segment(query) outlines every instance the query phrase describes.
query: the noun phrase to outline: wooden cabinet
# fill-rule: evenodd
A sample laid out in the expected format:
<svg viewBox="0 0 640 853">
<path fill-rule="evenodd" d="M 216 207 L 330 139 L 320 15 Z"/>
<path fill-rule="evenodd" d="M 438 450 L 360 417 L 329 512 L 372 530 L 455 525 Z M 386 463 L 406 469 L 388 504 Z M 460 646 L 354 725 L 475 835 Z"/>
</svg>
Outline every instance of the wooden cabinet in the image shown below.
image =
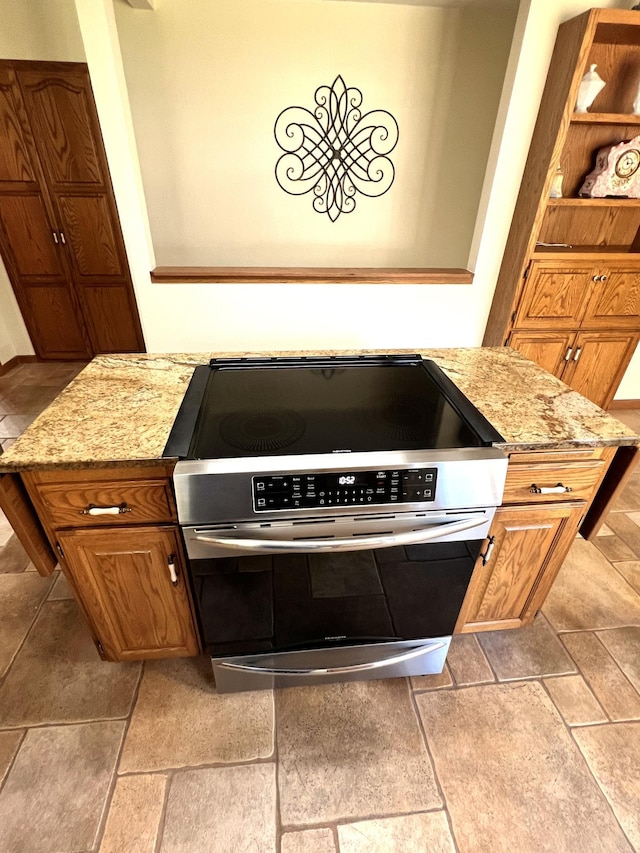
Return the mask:
<svg viewBox="0 0 640 853">
<path fill-rule="evenodd" d="M 614 453 L 613 449 L 601 448 L 552 453 L 522 453 L 510 455 L 503 505 L 497 509 L 489 536 L 482 549 L 456 627 L 456 632 L 471 632 L 519 627 L 531 623 L 546 597 L 595 494 L 605 476 Z"/>
<path fill-rule="evenodd" d="M 120 351 L 144 351 L 144 343 L 97 117 L 86 66 L 78 64 L 0 61 L 0 249 L 37 355 L 42 358 L 88 358 L 98 353 Z"/>
<path fill-rule="evenodd" d="M 131 660 L 196 655 L 200 650 L 189 581 L 169 478 L 171 471 L 160 465 L 155 467 L 24 473 L 23 479 L 34 507 L 83 610 L 101 655 L 109 660 Z"/>
<path fill-rule="evenodd" d="M 640 337 L 640 200 L 621 198 L 580 198 L 579 191 L 601 147 L 640 135 L 640 116 L 631 114 L 640 72 L 640 16 L 628 10 L 593 9 L 560 26 L 490 314 L 484 340 L 484 345 L 510 345 L 604 408 L 611 402 Z M 574 112 L 580 80 L 594 62 L 606 84 L 586 114 Z M 559 165 L 563 172 L 563 198 L 548 197 Z"/>
<path fill-rule="evenodd" d="M 459 625 L 463 632 L 519 627 L 531 621 L 537 609 L 532 608 L 537 588 L 545 579 L 545 574 L 559 566 L 558 555 L 564 557 L 567 549 L 563 546 L 575 537 L 584 509 L 582 502 L 544 507 L 533 505 L 498 509 L 492 527 L 488 547 L 476 566 Z"/>
<path fill-rule="evenodd" d="M 510 345 L 604 409 L 608 406 L 636 348 L 640 335 L 635 331 L 616 331 L 568 332 L 528 332 L 514 331 L 511 336 Z"/>
<path fill-rule="evenodd" d="M 58 540 L 64 555 L 65 568 L 88 611 L 106 658 L 113 660 L 127 660 L 196 655 L 199 651 L 193 625 L 187 588 L 189 582 L 183 564 L 177 530 L 171 527 L 143 527 L 72 530 L 58 532 Z"/>
</svg>

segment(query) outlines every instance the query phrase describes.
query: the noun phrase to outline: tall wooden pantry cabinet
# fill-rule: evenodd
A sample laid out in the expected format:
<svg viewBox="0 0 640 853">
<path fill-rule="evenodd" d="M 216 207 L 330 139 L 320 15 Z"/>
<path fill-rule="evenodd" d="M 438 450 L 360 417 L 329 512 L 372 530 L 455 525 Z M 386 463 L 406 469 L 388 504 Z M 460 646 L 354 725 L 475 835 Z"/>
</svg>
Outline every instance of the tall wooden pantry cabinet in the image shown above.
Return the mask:
<svg viewBox="0 0 640 853">
<path fill-rule="evenodd" d="M 89 358 L 98 353 L 144 351 L 145 346 L 87 68 L 84 64 L 35 62 L 0 60 L 0 250 L 35 351 L 40 358 Z"/>
<path fill-rule="evenodd" d="M 609 406 L 640 338 L 640 198 L 585 198 L 577 196 L 587 174 L 593 169 L 599 148 L 640 136 L 640 116 L 632 113 L 640 85 L 640 12 L 595 8 L 560 25 L 483 342 L 487 346 L 511 345 L 600 406 Z M 580 83 L 592 64 L 606 84 L 586 113 L 574 112 Z M 562 198 L 550 198 L 550 192 L 559 166 L 563 174 Z"/>
</svg>

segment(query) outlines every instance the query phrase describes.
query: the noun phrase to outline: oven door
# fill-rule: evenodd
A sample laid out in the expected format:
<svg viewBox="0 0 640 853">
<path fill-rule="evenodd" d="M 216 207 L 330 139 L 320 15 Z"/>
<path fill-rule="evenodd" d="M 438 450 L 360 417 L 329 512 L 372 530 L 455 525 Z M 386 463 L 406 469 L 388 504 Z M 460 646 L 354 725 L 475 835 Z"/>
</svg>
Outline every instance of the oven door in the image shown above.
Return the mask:
<svg viewBox="0 0 640 853">
<path fill-rule="evenodd" d="M 450 640 L 482 542 L 487 535 L 494 509 L 452 512 L 380 514 L 366 519 L 345 516 L 332 519 L 194 527 L 184 529 L 194 591 L 205 644 L 213 659 L 218 690 L 254 689 L 292 684 L 433 673 L 441 672 Z"/>
</svg>

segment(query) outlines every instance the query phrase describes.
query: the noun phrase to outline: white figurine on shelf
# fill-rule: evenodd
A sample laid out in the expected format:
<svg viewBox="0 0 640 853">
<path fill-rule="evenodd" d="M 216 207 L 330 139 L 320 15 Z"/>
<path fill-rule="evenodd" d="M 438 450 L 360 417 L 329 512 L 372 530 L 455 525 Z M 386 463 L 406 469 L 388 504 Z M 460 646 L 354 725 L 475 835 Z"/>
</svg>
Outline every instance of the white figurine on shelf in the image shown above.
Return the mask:
<svg viewBox="0 0 640 853">
<path fill-rule="evenodd" d="M 590 69 L 584 76 L 580 84 L 579 89 L 575 112 L 582 113 L 586 112 L 593 102 L 596 97 L 606 84 L 596 71 L 596 64 L 591 64 Z"/>
</svg>

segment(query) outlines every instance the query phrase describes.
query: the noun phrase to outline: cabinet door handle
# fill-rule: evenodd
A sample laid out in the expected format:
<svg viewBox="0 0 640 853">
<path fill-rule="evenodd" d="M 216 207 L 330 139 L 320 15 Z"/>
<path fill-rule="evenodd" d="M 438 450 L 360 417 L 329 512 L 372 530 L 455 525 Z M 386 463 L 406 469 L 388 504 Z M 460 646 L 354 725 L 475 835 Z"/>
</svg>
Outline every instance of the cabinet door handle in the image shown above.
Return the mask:
<svg viewBox="0 0 640 853">
<path fill-rule="evenodd" d="M 168 558 L 168 568 L 171 581 L 174 586 L 177 586 L 178 582 L 178 574 L 175 561 L 176 559 L 175 554 L 171 554 Z"/>
<path fill-rule="evenodd" d="M 577 362 L 580 357 L 582 349 L 582 347 L 578 347 L 573 358 L 573 362 Z"/>
<path fill-rule="evenodd" d="M 116 515 L 131 512 L 132 508 L 123 503 L 118 506 L 108 506 L 102 507 L 91 504 L 87 507 L 79 511 L 79 514 L 92 516 L 111 515 Z"/>
<path fill-rule="evenodd" d="M 573 351 L 573 349 L 572 347 L 568 347 L 567 352 L 564 358 L 564 359 L 567 363 L 570 359 Z"/>
<path fill-rule="evenodd" d="M 59 232 L 60 236 L 61 243 L 64 245 L 66 245 L 66 241 L 65 236 L 63 231 Z"/>
<path fill-rule="evenodd" d="M 558 483 L 555 487 L 540 487 L 533 483 L 530 488 L 530 493 L 541 494 L 560 494 L 572 492 L 572 488 L 568 486 L 564 486 L 562 483 Z"/>
<path fill-rule="evenodd" d="M 592 278 L 593 282 L 597 282 L 600 281 L 601 277 L 598 275 L 594 275 Z"/>
<path fill-rule="evenodd" d="M 55 244 L 57 245 L 59 241 L 58 238 L 57 232 L 53 231 L 52 232 L 52 236 Z"/>
<path fill-rule="evenodd" d="M 492 553 L 495 546 L 495 536 L 488 536 L 488 544 L 485 553 L 480 555 L 482 560 L 482 565 L 484 566 L 488 563 L 491 558 Z"/>
<path fill-rule="evenodd" d="M 600 281 L 603 282 L 605 282 L 607 279 L 607 275 L 601 275 L 600 277 Z"/>
</svg>

